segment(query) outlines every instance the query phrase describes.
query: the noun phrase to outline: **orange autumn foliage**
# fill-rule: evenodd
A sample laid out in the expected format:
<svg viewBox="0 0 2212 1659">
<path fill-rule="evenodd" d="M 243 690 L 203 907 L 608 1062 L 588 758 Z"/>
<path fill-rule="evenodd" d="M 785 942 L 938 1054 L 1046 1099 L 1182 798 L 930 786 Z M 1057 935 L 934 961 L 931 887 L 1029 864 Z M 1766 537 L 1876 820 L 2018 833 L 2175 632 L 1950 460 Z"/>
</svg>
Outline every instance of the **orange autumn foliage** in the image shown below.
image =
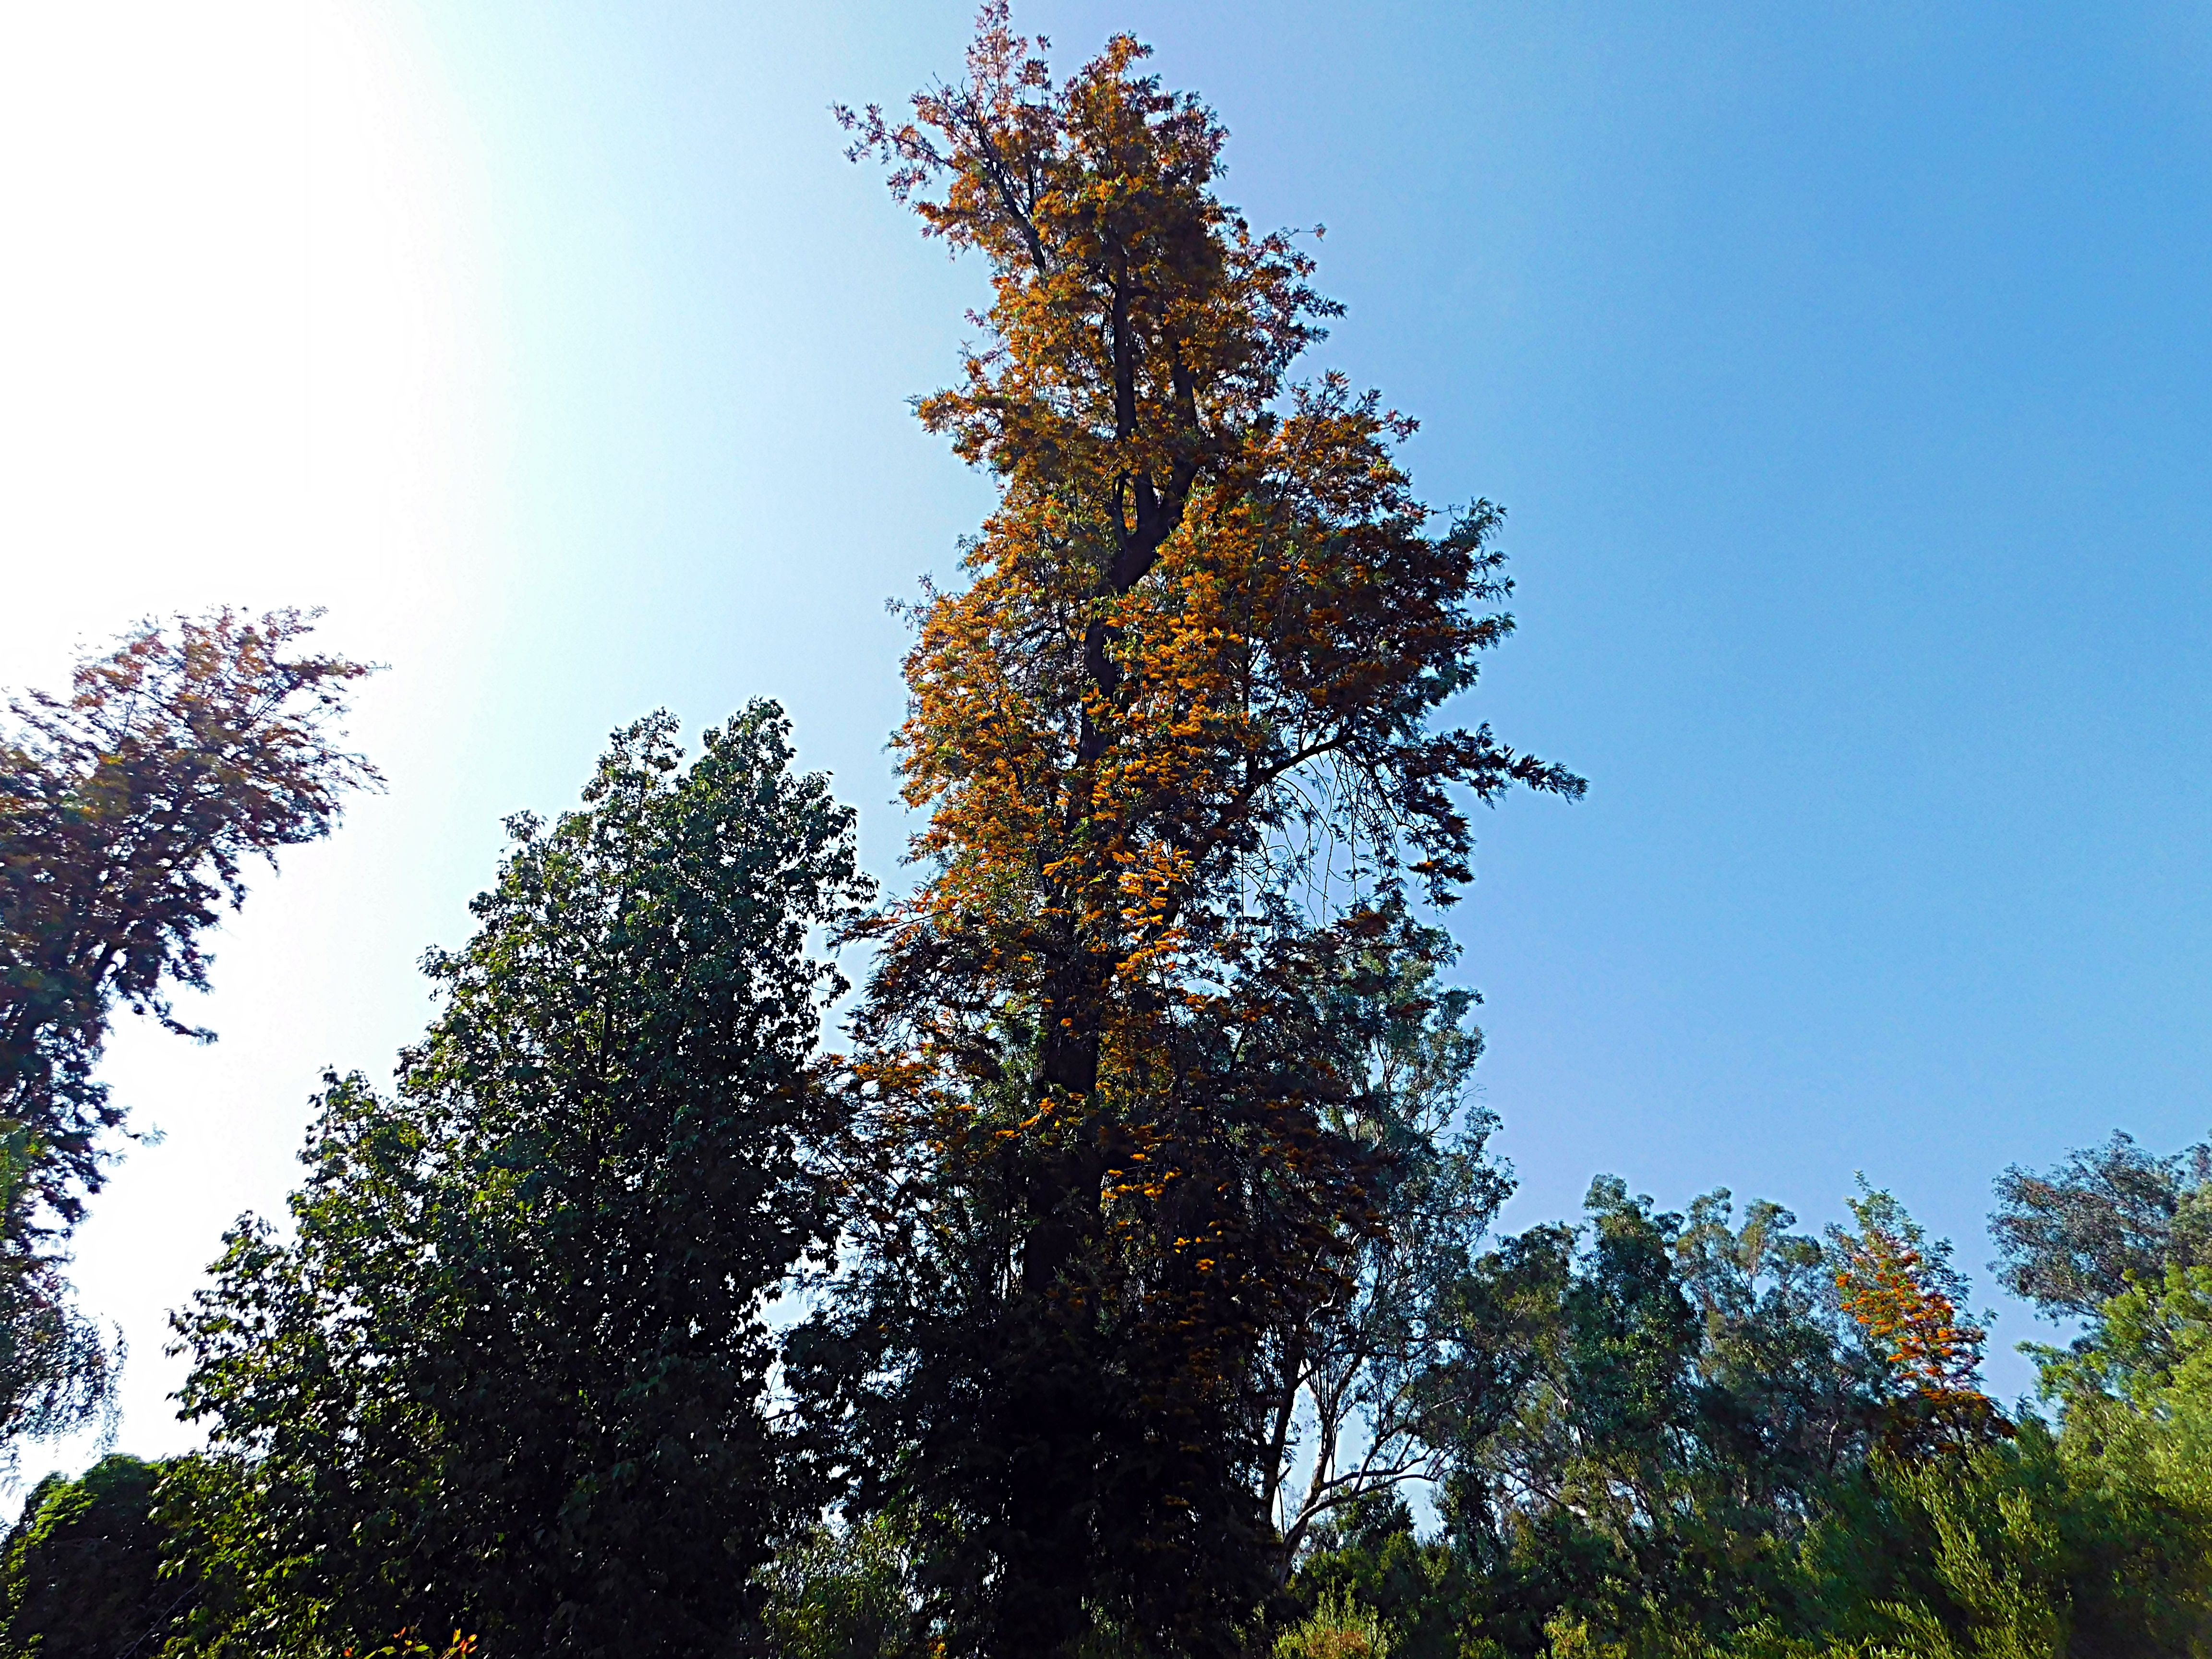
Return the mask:
<svg viewBox="0 0 2212 1659">
<path fill-rule="evenodd" d="M 1122 1577 L 1085 1595 L 1239 1595 L 1236 1583 L 1152 1586 L 1087 1522 L 1115 1488 L 1145 1559 L 1179 1584 L 1206 1559 L 1190 1538 L 1257 1535 L 1240 1442 L 1255 1343 L 1330 1286 L 1347 1230 L 1368 1225 L 1371 1150 L 1326 1127 L 1322 1108 L 1354 1087 L 1331 1022 L 1413 938 L 1408 896 L 1448 903 L 1471 873 L 1464 803 L 1522 785 L 1575 795 L 1581 780 L 1434 715 L 1475 683 L 1474 657 L 1511 632 L 1488 503 L 1437 525 L 1393 455 L 1414 424 L 1333 373 L 1297 382 L 1290 370 L 1336 309 L 1309 287 L 1313 259 L 1290 234 L 1256 233 L 1213 192 L 1225 132 L 1204 104 L 1139 72 L 1147 49 L 1123 35 L 1062 82 L 997 4 L 986 8 L 962 82 L 917 94 L 912 120 L 842 112 L 930 234 L 986 259 L 994 296 L 955 386 L 920 400 L 922 422 L 998 482 L 999 503 L 963 556 L 964 584 L 914 605 L 908 714 L 896 739 L 905 801 L 927 817 L 910 850 L 925 878 L 865 930 L 878 952 L 852 1061 L 861 1100 L 854 1188 L 889 1308 L 955 1297 L 988 1336 L 960 1358 L 951 1322 L 884 1312 L 870 1328 L 904 1324 L 908 1386 L 933 1365 L 963 1401 L 957 1455 L 998 1471 L 940 1500 L 972 1505 L 959 1535 L 1008 1555 L 1086 1556 Z M 1038 1611 L 1022 1641 L 1066 1640 Z M 991 1612 L 1010 1648 L 1022 1616 Z"/>
<path fill-rule="evenodd" d="M 1002 1046 L 988 1028 L 1015 1008 L 1036 1016 L 1042 1060 L 1030 1136 L 1060 1133 L 1075 1118 L 1133 1107 L 1150 1095 L 1163 1022 L 1192 1013 L 1231 1023 L 1249 1011 L 1224 989 L 1251 966 L 1257 930 L 1237 900 L 1261 900 L 1300 860 L 1299 834 L 1336 836 L 1345 915 L 1370 910 L 1406 871 L 1440 901 L 1468 878 L 1468 828 L 1449 786 L 1492 797 L 1517 781 L 1572 794 L 1580 781 L 1496 744 L 1487 730 L 1429 730 L 1430 712 L 1474 682 L 1473 656 L 1510 632 L 1510 617 L 1470 608 L 1505 596 L 1486 504 L 1437 538 L 1390 450 L 1413 426 L 1334 375 L 1294 386 L 1284 376 L 1334 309 L 1306 286 L 1312 262 L 1286 235 L 1256 235 L 1210 191 L 1224 133 L 1204 106 L 1134 73 L 1146 49 L 1122 36 L 1060 88 L 997 6 L 987 10 L 963 84 L 916 97 L 917 122 L 894 127 L 875 109 L 851 119 L 933 234 L 988 257 L 995 297 L 960 385 L 921 401 L 922 421 L 1001 480 L 1001 503 L 965 556 L 968 587 L 926 598 L 906 669 L 913 707 L 897 740 L 906 801 L 930 815 L 912 850 L 932 874 L 877 930 L 886 963 L 872 1006 L 870 1079 L 891 1094 L 951 1085 L 930 1112 L 966 1105 L 967 1079 Z"/>
<path fill-rule="evenodd" d="M 1901 1386 L 1901 1395 L 1892 1405 L 1882 1437 L 1892 1452 L 1912 1452 L 1937 1448 L 1959 1449 L 2012 1431 L 1979 1384 L 1979 1368 L 1987 1331 L 1960 1313 L 1957 1298 L 1960 1285 L 1941 1246 L 1931 1247 L 1887 1194 L 1871 1194 L 1852 1206 L 1863 1229 L 1857 1235 L 1838 1229 L 1831 1237 L 1840 1262 L 1835 1275 L 1841 1306 L 1863 1328 Z"/>
</svg>

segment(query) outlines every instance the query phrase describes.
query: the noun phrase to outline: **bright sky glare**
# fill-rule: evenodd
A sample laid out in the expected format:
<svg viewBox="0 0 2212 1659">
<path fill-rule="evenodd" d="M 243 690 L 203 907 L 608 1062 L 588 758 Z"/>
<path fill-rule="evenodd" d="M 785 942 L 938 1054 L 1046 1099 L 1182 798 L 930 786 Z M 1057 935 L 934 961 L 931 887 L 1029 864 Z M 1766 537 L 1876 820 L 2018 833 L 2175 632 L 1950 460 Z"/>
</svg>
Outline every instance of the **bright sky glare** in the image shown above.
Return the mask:
<svg viewBox="0 0 2212 1659">
<path fill-rule="evenodd" d="M 1487 1096 L 1523 1182 L 1514 1224 L 1571 1212 L 1600 1170 L 1674 1206 L 1717 1184 L 1832 1219 L 1856 1169 L 1896 1189 L 1981 1278 L 1990 1180 L 2124 1127 L 2162 1151 L 2207 1132 L 2209 705 L 2212 15 L 2201 6 L 1616 5 L 1048 1 L 1017 11 L 1070 62 L 1128 26 L 1231 126 L 1229 194 L 1263 225 L 1327 223 L 1320 282 L 1352 309 L 1318 355 L 1425 420 L 1408 456 L 1430 499 L 1506 501 L 1522 634 L 1492 659 L 1478 714 L 1593 780 L 1588 803 L 1518 802 L 1483 820 L 1480 885 L 1453 920 L 1488 1004 Z M 129 1336 L 125 1449 L 179 1449 L 163 1328 L 241 1210 L 280 1214 L 313 1083 L 325 1064 L 382 1076 L 428 1012 L 414 957 L 459 936 L 511 809 L 559 810 L 611 726 L 665 703 L 696 728 L 757 694 L 786 700 L 805 750 L 862 809 L 868 861 L 890 873 L 901 841 L 881 742 L 900 712 L 899 631 L 881 601 L 951 567 L 988 494 L 913 426 L 904 399 L 945 380 L 981 276 L 945 261 L 840 153 L 831 101 L 890 100 L 958 64 L 966 2 L 794 7 L 232 3 L 0 7 L 0 684 L 56 684 L 71 651 L 148 613 L 219 603 L 326 605 L 331 642 L 392 665 L 363 695 L 354 734 L 392 779 L 327 844 L 290 855 L 220 940 L 209 1049 L 126 1028 L 107 1074 L 163 1143 L 132 1150 L 79 1241 L 82 1301 Z M 1992 1373 L 2006 1393 L 2027 1380 L 2009 1343 L 2043 1332 L 2008 1311 Z M 27 1474 L 90 1455 L 76 1443 L 29 1453 Z"/>
</svg>

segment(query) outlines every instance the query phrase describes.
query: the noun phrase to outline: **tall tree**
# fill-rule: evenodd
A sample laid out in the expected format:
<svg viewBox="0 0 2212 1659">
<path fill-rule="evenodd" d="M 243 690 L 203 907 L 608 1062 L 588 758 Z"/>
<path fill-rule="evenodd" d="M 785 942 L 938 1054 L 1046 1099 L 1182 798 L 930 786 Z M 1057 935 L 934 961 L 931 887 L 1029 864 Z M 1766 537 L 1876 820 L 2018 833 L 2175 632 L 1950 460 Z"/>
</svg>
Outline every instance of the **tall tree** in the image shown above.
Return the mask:
<svg viewBox="0 0 2212 1659">
<path fill-rule="evenodd" d="M 446 1005 L 422 1045 L 404 1054 L 396 1099 L 333 1078 L 312 1133 L 289 1243 L 249 1218 L 177 1328 L 194 1362 L 182 1400 L 210 1428 L 213 1506 L 250 1511 L 250 1526 L 206 1520 L 208 1581 L 243 1585 L 203 1638 L 264 1652 L 288 1629 L 366 1645 L 397 1628 L 479 1633 L 485 1655 L 693 1655 L 733 1651 L 760 1599 L 748 1576 L 799 1499 L 765 1388 L 773 1355 L 764 1304 L 827 1225 L 826 1180 L 805 1155 L 826 1105 L 812 1059 L 821 1010 L 843 984 L 807 947 L 810 928 L 840 926 L 869 892 L 854 869 L 851 820 L 819 775 L 793 775 L 786 722 L 774 704 L 754 703 L 683 766 L 665 715 L 620 732 L 577 810 L 548 827 L 521 815 L 496 884 L 476 901 L 472 941 L 428 961 Z"/>
<path fill-rule="evenodd" d="M 380 782 L 374 769 L 334 741 L 349 685 L 370 670 L 343 658 L 296 652 L 316 614 L 281 610 L 255 620 L 228 609 L 139 628 L 107 655 L 80 662 L 66 699 L 33 691 L 9 700 L 10 726 L 0 727 L 0 1136 L 5 1191 L 0 1227 L 0 1440 L 66 1427 L 98 1410 L 108 1382 L 97 1334 L 70 1306 L 61 1251 L 101 1178 L 126 1115 L 95 1073 L 116 1007 L 125 1006 L 200 1042 L 214 1036 L 177 1018 L 168 997 L 173 987 L 206 989 L 210 962 L 203 938 L 223 909 L 243 902 L 248 861 L 327 835 L 349 790 Z"/>
<path fill-rule="evenodd" d="M 878 961 L 856 1022 L 853 1273 L 795 1356 L 796 1370 L 878 1444 L 878 1494 L 911 1504 L 933 1616 L 954 1651 L 1047 1655 L 1108 1627 L 1166 1650 L 1225 1651 L 1268 1585 L 1277 1544 L 1260 1501 L 1270 1422 L 1265 1337 L 1339 1292 L 1349 1239 L 1370 1225 L 1382 1154 L 1326 1115 L 1357 1090 L 1363 1055 L 1337 1006 L 1376 996 L 1425 945 L 1401 897 L 1448 902 L 1470 873 L 1467 803 L 1522 785 L 1575 795 L 1579 779 L 1437 716 L 1512 627 L 1488 503 L 1437 523 L 1392 456 L 1413 424 L 1334 374 L 1295 381 L 1292 365 L 1337 308 L 1310 289 L 1311 260 L 1290 235 L 1256 234 L 1214 192 L 1225 132 L 1197 97 L 1164 91 L 1127 35 L 1061 82 L 995 0 L 985 8 L 963 82 L 917 94 L 908 123 L 872 108 L 844 118 L 932 235 L 988 264 L 994 297 L 957 386 L 921 400 L 922 422 L 998 481 L 1000 502 L 966 556 L 963 588 L 925 595 L 906 672 L 913 707 L 896 741 L 907 802 L 929 817 L 912 850 L 925 878 L 868 930 Z"/>
</svg>

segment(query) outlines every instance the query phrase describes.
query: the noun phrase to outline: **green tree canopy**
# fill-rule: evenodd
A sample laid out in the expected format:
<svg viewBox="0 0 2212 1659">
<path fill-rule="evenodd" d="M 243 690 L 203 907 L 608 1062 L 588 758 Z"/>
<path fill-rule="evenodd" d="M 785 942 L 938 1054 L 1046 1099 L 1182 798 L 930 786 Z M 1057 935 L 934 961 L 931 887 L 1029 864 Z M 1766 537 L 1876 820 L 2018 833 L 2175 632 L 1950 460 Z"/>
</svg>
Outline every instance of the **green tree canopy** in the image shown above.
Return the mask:
<svg viewBox="0 0 2212 1659">
<path fill-rule="evenodd" d="M 119 1659 L 161 1653 L 173 1616 L 191 1595 L 184 1583 L 161 1577 L 165 1529 L 155 1514 L 155 1489 L 162 1467 L 120 1455 L 106 1456 L 76 1480 L 52 1474 L 30 1492 L 21 1518 L 0 1547 L 0 1655 L 15 1659 Z"/>
<path fill-rule="evenodd" d="M 2056 1170 L 2038 1173 L 2013 1165 L 1998 1180 L 1990 1231 L 2000 1247 L 2000 1279 L 2011 1291 L 2054 1315 L 2093 1316 L 2134 1278 L 2158 1278 L 2167 1266 L 2212 1267 L 2212 1145 L 2199 1143 L 2166 1157 L 2147 1152 L 2124 1133 L 2117 1133 L 2102 1146 L 2075 1150 Z"/>
<path fill-rule="evenodd" d="M 446 1006 L 422 1042 L 403 1055 L 396 1097 L 333 1077 L 321 1098 L 288 1243 L 264 1223 L 243 1220 L 178 1332 L 192 1360 L 185 1413 L 207 1424 L 230 1503 L 252 1510 L 252 1525 L 213 1528 L 250 1558 L 208 1566 L 241 1583 L 232 1648 L 254 1651 L 256 1609 L 313 1607 L 310 1626 L 329 1639 L 369 1642 L 399 1628 L 481 1634 L 488 1654 L 647 1655 L 722 1652 L 757 1608 L 750 1573 L 799 1498 L 766 1389 L 774 1350 L 764 1306 L 797 1261 L 826 1236 L 830 1191 L 805 1153 L 826 1107 L 812 1055 L 822 1011 L 843 982 L 808 950 L 809 929 L 841 924 L 868 890 L 853 866 L 852 820 L 818 775 L 793 775 L 786 721 L 774 704 L 755 702 L 684 766 L 665 715 L 620 732 L 576 810 L 548 826 L 519 816 L 497 884 L 474 902 L 478 929 L 465 948 L 428 958 Z"/>
</svg>

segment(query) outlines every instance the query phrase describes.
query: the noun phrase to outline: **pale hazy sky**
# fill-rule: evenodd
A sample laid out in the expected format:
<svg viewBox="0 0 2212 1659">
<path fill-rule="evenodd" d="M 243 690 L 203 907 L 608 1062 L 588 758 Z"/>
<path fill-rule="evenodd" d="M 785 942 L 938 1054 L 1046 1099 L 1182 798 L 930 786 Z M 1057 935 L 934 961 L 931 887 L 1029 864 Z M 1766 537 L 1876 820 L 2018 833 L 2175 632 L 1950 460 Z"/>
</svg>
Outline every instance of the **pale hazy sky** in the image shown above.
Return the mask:
<svg viewBox="0 0 2212 1659">
<path fill-rule="evenodd" d="M 1717 1184 L 1830 1219 L 1861 1167 L 1982 1264 L 1990 1179 L 2124 1126 L 2163 1150 L 2207 1131 L 2208 781 L 2212 15 L 2203 6 L 1398 4 L 1054 3 L 1018 12 L 1073 58 L 1122 25 L 1156 42 L 1164 74 L 1209 96 L 1232 131 L 1227 193 L 1264 224 L 1327 222 L 1320 282 L 1352 311 L 1317 355 L 1425 420 L 1408 458 L 1431 500 L 1504 500 L 1523 634 L 1493 659 L 1480 708 L 1507 738 L 1588 773 L 1587 803 L 1520 802 L 1482 820 L 1481 883 L 1454 920 L 1488 1005 L 1487 1096 L 1524 1182 L 1515 1224 L 1569 1212 L 1601 1169 L 1674 1206 Z M 771 693 L 863 813 L 866 855 L 888 872 L 901 840 L 881 744 L 900 712 L 899 630 L 881 602 L 951 562 L 988 494 L 913 425 L 904 400 L 946 380 L 981 276 L 922 245 L 870 175 L 844 164 L 828 105 L 898 96 L 959 63 L 964 4 L 288 3 L 0 5 L 0 684 L 54 683 L 74 644 L 179 606 L 326 605 L 332 643 L 392 665 L 363 695 L 354 734 L 392 778 L 329 844 L 294 853 L 220 939 L 209 1049 L 126 1026 L 106 1073 L 163 1144 L 131 1152 L 80 1238 L 82 1300 L 130 1336 L 124 1449 L 180 1449 L 162 1328 L 241 1209 L 280 1212 L 313 1081 L 325 1064 L 382 1074 L 427 1012 L 415 957 L 459 938 L 509 810 L 568 802 L 610 726 L 664 702 L 695 726 Z M 2039 1333 L 2008 1311 L 1996 1346 Z M 82 1462 L 82 1442 L 25 1462 Z"/>
</svg>

